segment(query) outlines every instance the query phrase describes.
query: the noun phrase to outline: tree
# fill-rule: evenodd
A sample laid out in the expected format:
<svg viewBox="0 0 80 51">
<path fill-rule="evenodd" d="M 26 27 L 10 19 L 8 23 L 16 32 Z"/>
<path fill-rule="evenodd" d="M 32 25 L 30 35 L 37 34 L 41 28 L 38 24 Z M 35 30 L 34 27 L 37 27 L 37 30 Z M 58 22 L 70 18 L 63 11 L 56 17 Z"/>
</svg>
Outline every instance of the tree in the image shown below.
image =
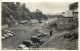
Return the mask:
<svg viewBox="0 0 80 51">
<path fill-rule="evenodd" d="M 78 2 L 70 4 L 69 9 L 72 10 L 79 8 L 78 7 Z"/>
<path fill-rule="evenodd" d="M 43 11 L 41 11 L 38 9 L 37 8 L 35 12 L 30 12 L 28 8 L 27 9 L 25 3 L 22 3 L 22 4 L 19 2 L 3 2 L 2 5 L 2 24 L 14 24 L 14 23 L 19 21 L 24 20 L 36 19 L 40 20 L 44 18 L 46 18 L 46 16 L 41 12 Z M 11 15 L 11 16 L 10 17 L 10 15 Z"/>
</svg>

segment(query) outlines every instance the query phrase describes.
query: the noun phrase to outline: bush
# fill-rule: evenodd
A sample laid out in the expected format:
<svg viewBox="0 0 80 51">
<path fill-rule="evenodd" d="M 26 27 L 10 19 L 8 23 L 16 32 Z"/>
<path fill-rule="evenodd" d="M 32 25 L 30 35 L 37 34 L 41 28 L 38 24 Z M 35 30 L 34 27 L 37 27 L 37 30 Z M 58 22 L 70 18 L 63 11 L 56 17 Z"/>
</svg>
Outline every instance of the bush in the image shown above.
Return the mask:
<svg viewBox="0 0 80 51">
<path fill-rule="evenodd" d="M 71 32 L 66 33 L 62 35 L 62 37 L 73 40 L 76 39 L 78 39 L 78 32 L 71 31 Z"/>
</svg>

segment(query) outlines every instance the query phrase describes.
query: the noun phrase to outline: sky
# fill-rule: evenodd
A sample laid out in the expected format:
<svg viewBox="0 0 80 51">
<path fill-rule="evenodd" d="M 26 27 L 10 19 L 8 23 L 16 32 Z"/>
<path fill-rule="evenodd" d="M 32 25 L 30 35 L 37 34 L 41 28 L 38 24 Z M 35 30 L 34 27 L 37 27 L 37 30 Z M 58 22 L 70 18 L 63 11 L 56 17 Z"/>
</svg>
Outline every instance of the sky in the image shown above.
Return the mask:
<svg viewBox="0 0 80 51">
<path fill-rule="evenodd" d="M 38 10 L 42 11 L 43 14 L 52 14 L 61 13 L 67 11 L 69 9 L 69 5 L 72 3 L 75 3 L 73 2 L 25 2 L 26 6 L 29 10 L 33 12 L 34 11 L 36 11 L 36 9 L 40 9 Z"/>
</svg>

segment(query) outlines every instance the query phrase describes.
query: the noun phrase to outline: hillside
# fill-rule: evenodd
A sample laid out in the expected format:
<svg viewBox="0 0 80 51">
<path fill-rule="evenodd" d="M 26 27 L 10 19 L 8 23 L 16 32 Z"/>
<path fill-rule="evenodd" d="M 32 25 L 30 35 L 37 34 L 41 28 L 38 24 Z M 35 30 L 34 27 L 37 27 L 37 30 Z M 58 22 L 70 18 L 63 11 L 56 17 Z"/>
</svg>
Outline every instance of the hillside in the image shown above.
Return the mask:
<svg viewBox="0 0 80 51">
<path fill-rule="evenodd" d="M 51 47 L 54 51 L 54 49 L 58 50 L 62 49 L 61 50 L 63 49 L 68 50 L 77 50 L 78 48 L 78 39 L 75 39 L 73 34 L 73 36 L 70 37 L 72 38 L 64 38 L 66 37 L 62 36 L 66 34 L 66 32 L 71 32 L 69 31 L 60 31 L 59 33 L 59 30 L 57 34 L 57 32 L 53 34 L 53 35 L 47 42 L 43 44 L 40 48 L 50 48 L 51 50 Z M 73 33 L 68 34 L 71 35 Z"/>
<path fill-rule="evenodd" d="M 42 13 L 43 12 L 38 9 L 35 9 L 37 10 L 33 12 L 29 11 L 28 7 L 27 9 L 25 3 L 15 2 L 3 2 L 2 5 L 2 24 L 6 24 L 11 25 L 13 24 L 14 26 L 14 23 L 19 22 L 23 20 L 28 20 L 35 19 L 39 20 L 44 19 L 48 18 Z"/>
</svg>

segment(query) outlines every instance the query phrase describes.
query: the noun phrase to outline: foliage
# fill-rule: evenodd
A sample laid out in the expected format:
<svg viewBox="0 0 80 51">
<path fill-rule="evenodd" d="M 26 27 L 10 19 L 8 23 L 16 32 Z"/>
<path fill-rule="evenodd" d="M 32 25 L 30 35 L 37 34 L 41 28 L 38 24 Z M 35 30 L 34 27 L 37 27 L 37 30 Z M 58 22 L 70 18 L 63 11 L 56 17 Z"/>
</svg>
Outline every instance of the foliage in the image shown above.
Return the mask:
<svg viewBox="0 0 80 51">
<path fill-rule="evenodd" d="M 3 2 L 2 5 L 2 24 L 9 24 L 7 25 L 14 24 L 16 22 L 18 22 L 22 20 L 26 20 L 35 19 L 41 20 L 42 19 L 46 19 L 46 16 L 38 9 L 34 12 L 30 12 L 28 8 L 27 9 L 25 3 L 13 2 Z"/>
<path fill-rule="evenodd" d="M 78 7 L 78 2 L 70 4 L 69 9 L 72 10 L 79 8 Z"/>
<path fill-rule="evenodd" d="M 77 39 L 78 39 L 78 32 L 71 31 L 67 33 L 66 33 L 63 35 L 61 36 L 68 39 L 71 41 Z"/>
</svg>

